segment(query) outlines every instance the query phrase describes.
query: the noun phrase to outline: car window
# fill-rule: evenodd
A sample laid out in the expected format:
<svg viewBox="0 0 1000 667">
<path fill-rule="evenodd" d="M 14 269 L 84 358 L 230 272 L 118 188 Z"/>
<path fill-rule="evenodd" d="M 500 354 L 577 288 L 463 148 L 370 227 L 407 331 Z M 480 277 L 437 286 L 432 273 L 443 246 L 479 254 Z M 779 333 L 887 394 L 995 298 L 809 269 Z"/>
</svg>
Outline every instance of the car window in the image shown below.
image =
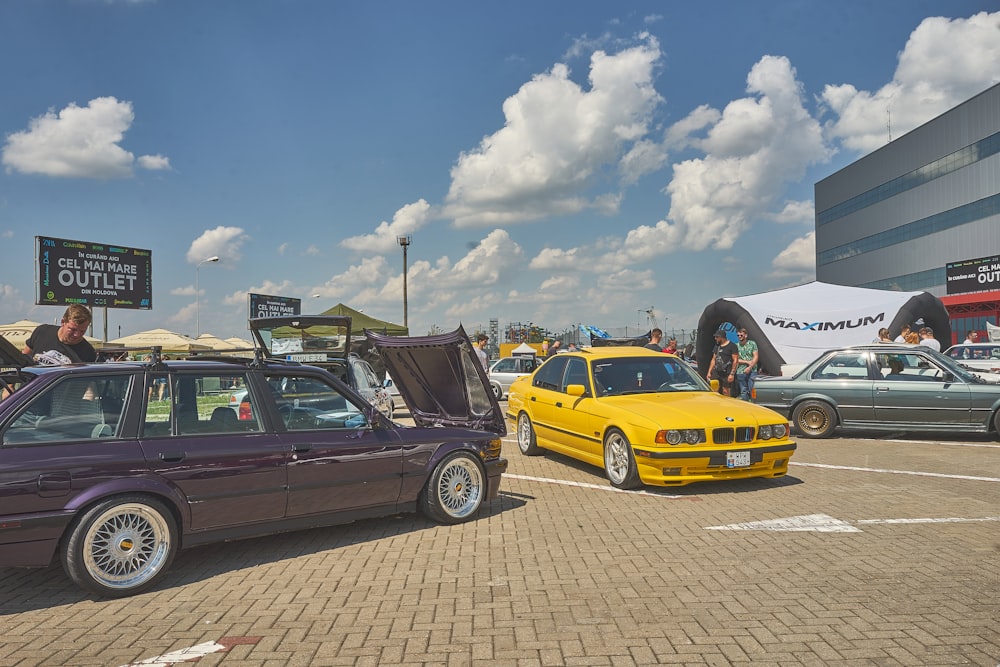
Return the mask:
<svg viewBox="0 0 1000 667">
<path fill-rule="evenodd" d="M 145 417 L 143 427 L 143 437 L 159 437 L 175 435 L 248 433 L 262 431 L 257 411 L 247 409 L 240 413 L 239 404 L 231 404 L 231 397 L 247 384 L 246 374 L 227 374 L 197 373 L 171 374 L 156 372 L 148 376 Z"/>
<path fill-rule="evenodd" d="M 317 377 L 297 375 L 271 375 L 266 379 L 271 388 L 281 417 L 287 429 L 293 431 L 323 429 L 360 429 L 368 426 L 368 421 L 360 408 L 349 400 L 339 389 Z"/>
<path fill-rule="evenodd" d="M 597 395 L 602 396 L 638 393 L 695 391 L 708 391 L 709 387 L 695 373 L 692 368 L 676 357 L 647 357 L 643 356 L 596 360 L 593 363 L 594 379 Z"/>
<path fill-rule="evenodd" d="M 562 384 L 560 390 L 565 393 L 569 384 L 584 385 L 585 394 L 590 394 L 590 384 L 587 371 L 587 364 L 583 359 L 577 358 L 570 358 L 568 361 Z"/>
<path fill-rule="evenodd" d="M 517 359 L 511 358 L 504 358 L 495 363 L 492 369 L 492 372 L 517 372 Z"/>
<path fill-rule="evenodd" d="M 882 378 L 889 381 L 930 381 L 943 382 L 947 372 L 926 356 L 915 353 L 901 353 L 899 354 L 880 354 L 876 355 Z"/>
<path fill-rule="evenodd" d="M 835 353 L 816 369 L 812 375 L 813 379 L 860 380 L 870 380 L 866 353 L 852 352 Z"/>
<path fill-rule="evenodd" d="M 354 387 L 360 391 L 370 391 L 380 386 L 378 379 L 372 368 L 367 362 L 360 359 L 352 359 L 351 362 L 355 382 Z"/>
<path fill-rule="evenodd" d="M 559 390 L 561 386 L 561 381 L 568 358 L 559 356 L 548 360 L 533 376 L 533 386 L 546 389 L 555 390 Z"/>
<path fill-rule="evenodd" d="M 2 444 L 54 443 L 59 442 L 110 439 L 119 434 L 123 418 L 123 410 L 133 375 L 125 373 L 105 376 L 66 377 L 34 398 L 21 412 L 4 432 Z"/>
</svg>

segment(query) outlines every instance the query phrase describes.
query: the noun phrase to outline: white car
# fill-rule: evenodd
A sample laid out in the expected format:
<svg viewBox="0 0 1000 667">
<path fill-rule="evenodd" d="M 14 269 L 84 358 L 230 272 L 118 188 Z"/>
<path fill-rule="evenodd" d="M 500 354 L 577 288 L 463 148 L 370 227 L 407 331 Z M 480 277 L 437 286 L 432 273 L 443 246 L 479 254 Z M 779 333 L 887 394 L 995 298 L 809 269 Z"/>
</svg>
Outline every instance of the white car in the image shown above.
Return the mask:
<svg viewBox="0 0 1000 667">
<path fill-rule="evenodd" d="M 517 378 L 531 373 L 542 363 L 533 356 L 514 356 L 502 358 L 493 363 L 489 371 L 489 381 L 498 400 L 503 399 L 508 393 L 511 385 Z"/>
<path fill-rule="evenodd" d="M 950 357 L 963 366 L 968 368 L 988 381 L 995 383 L 1000 382 L 1000 343 L 964 343 L 950 347 L 942 353 Z"/>
</svg>

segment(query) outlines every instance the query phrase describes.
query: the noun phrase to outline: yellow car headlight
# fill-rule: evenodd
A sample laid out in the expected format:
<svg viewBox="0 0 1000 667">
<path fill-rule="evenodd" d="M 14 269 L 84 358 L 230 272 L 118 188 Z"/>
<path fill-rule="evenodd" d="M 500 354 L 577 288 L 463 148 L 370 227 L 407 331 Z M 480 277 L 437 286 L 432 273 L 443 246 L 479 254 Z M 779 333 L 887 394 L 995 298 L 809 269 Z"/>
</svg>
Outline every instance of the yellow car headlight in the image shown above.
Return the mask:
<svg viewBox="0 0 1000 667">
<path fill-rule="evenodd" d="M 773 437 L 772 425 L 763 425 L 759 427 L 758 434 L 758 438 L 763 440 L 767 440 Z"/>
</svg>

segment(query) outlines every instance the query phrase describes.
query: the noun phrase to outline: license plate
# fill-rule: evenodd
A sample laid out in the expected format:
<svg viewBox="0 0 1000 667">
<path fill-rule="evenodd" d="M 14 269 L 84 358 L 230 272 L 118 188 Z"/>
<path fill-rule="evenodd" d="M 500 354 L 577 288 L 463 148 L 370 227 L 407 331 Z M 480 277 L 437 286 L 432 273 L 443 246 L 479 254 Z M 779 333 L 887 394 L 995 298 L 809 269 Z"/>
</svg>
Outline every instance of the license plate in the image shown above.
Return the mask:
<svg viewBox="0 0 1000 667">
<path fill-rule="evenodd" d="M 328 360 L 325 354 L 301 354 L 292 354 L 286 355 L 286 360 L 302 362 L 320 362 Z"/>
<path fill-rule="evenodd" d="M 726 457 L 726 465 L 730 468 L 747 467 L 751 465 L 750 451 L 738 451 L 736 452 L 727 452 Z"/>
</svg>

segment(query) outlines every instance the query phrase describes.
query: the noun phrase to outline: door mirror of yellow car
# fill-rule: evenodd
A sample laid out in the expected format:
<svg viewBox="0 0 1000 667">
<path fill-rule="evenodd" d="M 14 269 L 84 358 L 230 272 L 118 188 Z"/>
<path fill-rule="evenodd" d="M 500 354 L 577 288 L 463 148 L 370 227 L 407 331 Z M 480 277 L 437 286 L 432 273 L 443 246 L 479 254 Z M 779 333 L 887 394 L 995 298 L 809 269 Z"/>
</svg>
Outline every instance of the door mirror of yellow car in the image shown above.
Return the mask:
<svg viewBox="0 0 1000 667">
<path fill-rule="evenodd" d="M 585 395 L 586 391 L 584 385 L 580 384 L 570 384 L 566 386 L 566 393 L 572 396 L 579 397 Z"/>
<path fill-rule="evenodd" d="M 712 390 L 712 391 L 717 392 L 719 391 L 720 384 L 719 380 L 715 379 L 712 379 L 709 384 Z"/>
</svg>

